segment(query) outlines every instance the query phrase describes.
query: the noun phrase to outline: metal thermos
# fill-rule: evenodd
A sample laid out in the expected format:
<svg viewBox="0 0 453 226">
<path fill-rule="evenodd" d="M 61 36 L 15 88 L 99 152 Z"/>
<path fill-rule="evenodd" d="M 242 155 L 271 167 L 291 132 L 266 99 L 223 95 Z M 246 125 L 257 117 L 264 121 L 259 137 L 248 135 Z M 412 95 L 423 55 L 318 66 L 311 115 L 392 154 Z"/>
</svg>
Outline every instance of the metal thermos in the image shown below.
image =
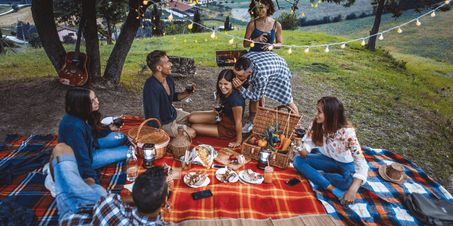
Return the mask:
<svg viewBox="0 0 453 226">
<path fill-rule="evenodd" d="M 271 154 L 271 150 L 267 147 L 262 147 L 260 150 L 258 163 L 257 166 L 258 169 L 264 170 L 264 168 L 268 165 L 268 161 Z"/>
<path fill-rule="evenodd" d="M 142 147 L 144 155 L 143 163 L 143 167 L 146 169 L 153 167 L 155 164 L 155 160 L 154 156 L 156 155 L 156 151 L 155 146 L 156 145 L 148 143 L 144 144 L 143 147 Z"/>
</svg>

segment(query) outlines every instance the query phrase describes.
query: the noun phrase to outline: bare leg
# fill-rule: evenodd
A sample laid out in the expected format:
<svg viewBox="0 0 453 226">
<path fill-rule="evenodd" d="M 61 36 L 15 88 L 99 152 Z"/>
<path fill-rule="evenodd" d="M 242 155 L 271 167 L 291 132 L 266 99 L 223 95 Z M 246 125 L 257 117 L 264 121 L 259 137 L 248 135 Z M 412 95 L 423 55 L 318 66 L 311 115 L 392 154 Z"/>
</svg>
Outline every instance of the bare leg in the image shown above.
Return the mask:
<svg viewBox="0 0 453 226">
<path fill-rule="evenodd" d="M 206 136 L 210 137 L 219 138 L 219 136 L 217 128 L 217 124 L 192 124 L 192 128 L 196 131 L 197 135 L 202 136 Z"/>
<path fill-rule="evenodd" d="M 189 122 L 194 124 L 198 124 L 202 123 L 203 124 L 216 124 L 215 117 L 218 115 L 214 112 L 212 111 L 197 111 L 193 112 L 189 115 L 188 120 Z"/>
<path fill-rule="evenodd" d="M 189 134 L 192 139 L 194 139 L 197 135 L 196 129 L 195 131 L 193 128 L 187 126 L 187 129 L 186 130 L 188 134 Z"/>
<path fill-rule="evenodd" d="M 54 148 L 50 157 L 49 163 L 49 167 L 53 181 L 55 181 L 52 162 L 53 160 L 53 159 L 60 155 L 74 155 L 73 149 L 71 147 L 64 143 L 58 143 Z"/>
</svg>

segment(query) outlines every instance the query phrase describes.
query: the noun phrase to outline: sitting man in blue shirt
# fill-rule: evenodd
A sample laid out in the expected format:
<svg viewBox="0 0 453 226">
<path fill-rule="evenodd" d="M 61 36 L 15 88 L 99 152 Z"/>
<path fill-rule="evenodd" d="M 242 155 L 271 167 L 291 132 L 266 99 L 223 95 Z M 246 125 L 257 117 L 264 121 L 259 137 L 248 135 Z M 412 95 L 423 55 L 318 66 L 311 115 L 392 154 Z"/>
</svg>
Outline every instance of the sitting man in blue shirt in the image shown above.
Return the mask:
<svg viewBox="0 0 453 226">
<path fill-rule="evenodd" d="M 123 199 L 118 194 L 108 194 L 103 187 L 95 183 L 93 178 L 82 179 L 78 170 L 77 162 L 71 147 L 63 143 L 59 143 L 54 147 L 50 160 L 50 171 L 56 186 L 56 199 L 58 211 L 60 216 L 59 221 L 60 225 L 149 225 L 156 226 L 165 224 L 161 215 L 161 209 L 167 202 L 169 194 L 168 182 L 166 180 L 168 175 L 167 170 L 160 166 L 156 166 L 149 169 L 137 177 L 133 187 L 132 198 L 128 197 Z M 136 205 L 136 207 L 130 206 L 131 205 Z"/>
<path fill-rule="evenodd" d="M 192 138 L 195 138 L 196 134 L 195 130 L 189 127 L 188 117 L 190 113 L 175 108 L 172 104 L 173 101 L 179 101 L 194 93 L 196 84 L 192 84 L 193 90 L 190 94 L 185 90 L 182 92 L 175 92 L 175 84 L 173 78 L 170 76 L 172 64 L 169 60 L 164 51 L 156 50 L 148 54 L 146 61 L 148 66 L 152 72 L 152 76 L 146 80 L 143 90 L 143 102 L 145 118 L 156 118 L 161 124 L 164 131 L 171 137 L 175 137 L 178 133 L 177 129 L 180 125 L 187 131 Z M 151 120 L 147 125 L 158 128 L 157 122 Z"/>
</svg>

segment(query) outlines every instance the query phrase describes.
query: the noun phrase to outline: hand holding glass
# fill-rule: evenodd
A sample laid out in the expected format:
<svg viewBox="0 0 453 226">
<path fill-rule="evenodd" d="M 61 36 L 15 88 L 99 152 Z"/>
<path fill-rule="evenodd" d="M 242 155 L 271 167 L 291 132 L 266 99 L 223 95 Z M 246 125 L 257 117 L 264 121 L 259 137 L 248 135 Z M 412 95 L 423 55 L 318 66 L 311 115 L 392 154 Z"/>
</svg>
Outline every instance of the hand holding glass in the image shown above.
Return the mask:
<svg viewBox="0 0 453 226">
<path fill-rule="evenodd" d="M 193 84 L 187 84 L 186 88 L 185 89 L 188 94 L 191 94 L 194 90 Z M 192 99 L 189 97 L 184 101 L 188 102 L 192 102 Z"/>
<path fill-rule="evenodd" d="M 121 126 L 124 124 L 124 120 L 122 115 L 118 115 L 113 117 L 113 124 L 117 127 L 118 131 L 118 134 L 114 137 L 117 139 L 121 139 L 125 136 L 121 134 L 120 131 Z"/>
<path fill-rule="evenodd" d="M 223 108 L 223 106 L 221 105 L 215 105 L 214 108 L 217 114 L 216 118 L 214 119 L 219 122 L 220 121 L 222 120 L 219 115 Z"/>
</svg>

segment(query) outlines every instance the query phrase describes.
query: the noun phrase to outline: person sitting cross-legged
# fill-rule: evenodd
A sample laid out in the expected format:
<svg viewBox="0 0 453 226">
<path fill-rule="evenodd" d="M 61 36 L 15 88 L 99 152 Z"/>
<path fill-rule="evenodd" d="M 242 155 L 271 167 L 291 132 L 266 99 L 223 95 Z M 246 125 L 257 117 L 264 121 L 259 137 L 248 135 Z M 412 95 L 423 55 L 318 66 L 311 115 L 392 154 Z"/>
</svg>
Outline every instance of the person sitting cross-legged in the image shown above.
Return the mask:
<svg viewBox="0 0 453 226">
<path fill-rule="evenodd" d="M 59 216 L 59 225 L 164 225 L 163 219 L 161 215 L 161 208 L 166 204 L 169 191 L 166 179 L 168 175 L 167 170 L 160 166 L 156 166 L 149 169 L 137 177 L 133 188 L 132 197 L 122 199 L 118 194 L 108 194 L 104 188 L 100 185 L 95 183 L 93 178 L 82 179 L 78 170 L 76 159 L 73 151 L 71 147 L 63 143 L 59 143 L 54 147 L 50 160 L 50 171 L 56 185 L 56 199 Z"/>
</svg>

